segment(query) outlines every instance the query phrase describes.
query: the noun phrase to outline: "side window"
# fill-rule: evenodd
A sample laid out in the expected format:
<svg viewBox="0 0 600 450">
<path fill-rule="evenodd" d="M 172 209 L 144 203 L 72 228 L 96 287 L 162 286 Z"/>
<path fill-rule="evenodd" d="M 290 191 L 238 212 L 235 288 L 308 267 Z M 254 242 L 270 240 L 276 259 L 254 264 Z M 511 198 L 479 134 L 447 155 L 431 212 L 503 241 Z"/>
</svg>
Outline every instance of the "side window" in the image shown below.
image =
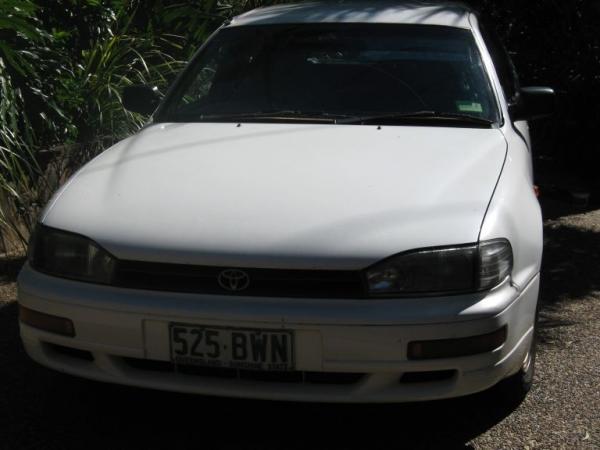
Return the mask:
<svg viewBox="0 0 600 450">
<path fill-rule="evenodd" d="M 520 89 L 518 77 L 515 67 L 506 49 L 498 36 L 489 24 L 481 23 L 480 28 L 483 37 L 491 56 L 507 100 L 509 104 L 514 104 L 518 103 Z"/>
</svg>

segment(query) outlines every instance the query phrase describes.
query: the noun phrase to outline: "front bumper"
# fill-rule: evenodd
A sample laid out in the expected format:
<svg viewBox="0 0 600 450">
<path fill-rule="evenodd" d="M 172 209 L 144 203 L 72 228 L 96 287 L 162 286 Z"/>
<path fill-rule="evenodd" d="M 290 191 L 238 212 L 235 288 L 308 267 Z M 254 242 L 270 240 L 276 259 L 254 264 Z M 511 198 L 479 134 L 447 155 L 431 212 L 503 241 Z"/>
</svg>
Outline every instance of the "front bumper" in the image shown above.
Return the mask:
<svg viewBox="0 0 600 450">
<path fill-rule="evenodd" d="M 21 335 L 27 352 L 35 361 L 53 369 L 96 380 L 164 390 L 224 396 L 303 401 L 359 402 L 394 402 L 427 400 L 461 396 L 487 389 L 519 369 L 531 341 L 539 287 L 537 275 L 520 293 L 508 282 L 487 293 L 439 298 L 364 300 L 348 300 L 230 297 L 119 289 L 64 280 L 40 274 L 26 265 L 19 277 L 19 303 L 33 310 L 72 319 L 77 335 L 71 338 L 42 331 L 21 323 Z M 294 330 L 296 338 L 296 369 L 305 373 L 365 374 L 351 383 L 328 383 L 265 381 L 186 374 L 168 370 L 169 351 L 168 326 L 170 322 L 246 328 L 277 328 Z M 507 326 L 507 338 L 504 345 L 488 353 L 455 358 L 415 361 L 407 359 L 407 345 L 412 341 L 461 338 L 486 334 Z M 406 373 L 443 371 L 451 376 L 430 381 L 402 382 L 402 376 Z M 92 356 L 91 360 L 56 350 L 58 346 L 83 350 Z M 131 361 L 151 361 L 154 365 L 131 365 Z"/>
</svg>

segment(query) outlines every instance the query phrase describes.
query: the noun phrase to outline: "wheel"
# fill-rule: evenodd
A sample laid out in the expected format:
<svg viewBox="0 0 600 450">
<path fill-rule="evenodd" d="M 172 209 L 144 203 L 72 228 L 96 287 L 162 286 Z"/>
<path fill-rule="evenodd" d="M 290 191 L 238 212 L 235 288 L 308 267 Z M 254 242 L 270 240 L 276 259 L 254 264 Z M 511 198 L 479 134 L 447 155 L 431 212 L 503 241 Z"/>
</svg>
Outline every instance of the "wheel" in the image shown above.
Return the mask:
<svg viewBox="0 0 600 450">
<path fill-rule="evenodd" d="M 519 403 L 524 399 L 530 390 L 533 384 L 535 372 L 535 365 L 537 349 L 537 337 L 538 311 L 536 311 L 533 333 L 532 341 L 523 361 L 522 365 L 518 372 L 502 381 L 497 386 L 500 394 L 507 400 L 512 400 Z"/>
<path fill-rule="evenodd" d="M 519 371 L 501 382 L 503 390 L 507 394 L 511 395 L 514 399 L 524 399 L 531 388 L 533 383 L 535 371 L 536 347 L 536 342 L 537 340 L 534 333 L 532 344 L 525 357 L 522 366 Z"/>
</svg>

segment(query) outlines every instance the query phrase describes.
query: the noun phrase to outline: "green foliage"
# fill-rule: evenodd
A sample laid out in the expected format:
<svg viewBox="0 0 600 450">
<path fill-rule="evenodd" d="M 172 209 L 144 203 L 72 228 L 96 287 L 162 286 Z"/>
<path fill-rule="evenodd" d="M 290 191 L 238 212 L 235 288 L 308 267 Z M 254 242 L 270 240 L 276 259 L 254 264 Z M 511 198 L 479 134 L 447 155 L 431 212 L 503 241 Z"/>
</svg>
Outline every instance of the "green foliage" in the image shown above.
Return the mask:
<svg viewBox="0 0 600 450">
<path fill-rule="evenodd" d="M 150 38 L 129 36 L 125 34 L 116 34 L 96 43 L 91 49 L 82 52 L 81 62 L 73 70 L 73 77 L 62 81 L 63 85 L 61 100 L 71 103 L 71 115 L 77 127 L 79 140 L 85 142 L 105 136 L 111 136 L 118 139 L 133 132 L 144 124 L 145 118 L 124 110 L 121 101 L 121 93 L 124 87 L 131 85 L 146 84 L 165 87 L 167 83 L 166 77 L 182 68 L 182 64 L 160 48 L 169 46 L 177 48 L 176 42 L 160 39 L 158 43 Z"/>
<path fill-rule="evenodd" d="M 37 9 L 34 3 L 30 1 L 4 0 L 0 5 L 0 191 L 4 194 L 0 198 L 0 226 L 13 229 L 13 233 L 22 240 L 24 236 L 17 212 L 22 208 L 22 191 L 31 185 L 35 168 L 35 162 L 32 151 L 32 144 L 35 139 L 34 129 L 23 112 L 25 108 L 23 89 L 37 87 L 33 80 L 40 77 L 36 63 L 39 59 L 39 54 L 35 52 L 36 47 L 44 46 L 49 36 L 38 28 L 34 15 Z M 22 87 L 17 85 L 15 78 L 23 79 Z M 4 210 L 11 210 L 11 214 L 4 214 Z"/>
<path fill-rule="evenodd" d="M 183 52 L 184 38 L 175 35 L 155 33 L 147 27 L 136 27 L 133 20 L 144 3 L 92 1 L 81 2 L 56 0 L 56 4 L 65 8 L 40 7 L 30 0 L 3 0 L 0 5 L 0 225 L 3 240 L 15 241 L 23 247 L 39 213 L 40 206 L 46 203 L 50 194 L 81 164 L 108 145 L 139 129 L 147 119 L 122 108 L 121 93 L 124 87 L 137 84 L 150 84 L 165 89 L 169 80 L 182 67 L 187 55 Z"/>
<path fill-rule="evenodd" d="M 2 32 L 2 40 L 0 40 L 0 50 L 4 61 L 10 68 L 23 76 L 28 76 L 31 72 L 35 70 L 32 63 L 36 56 L 30 49 L 32 43 L 40 44 L 48 37 L 47 33 L 39 28 L 35 15 L 37 7 L 32 1 L 26 0 L 22 1 L 18 0 L 4 0 L 0 4 L 0 29 Z M 16 43 L 21 43 L 21 49 L 14 45 Z"/>
</svg>

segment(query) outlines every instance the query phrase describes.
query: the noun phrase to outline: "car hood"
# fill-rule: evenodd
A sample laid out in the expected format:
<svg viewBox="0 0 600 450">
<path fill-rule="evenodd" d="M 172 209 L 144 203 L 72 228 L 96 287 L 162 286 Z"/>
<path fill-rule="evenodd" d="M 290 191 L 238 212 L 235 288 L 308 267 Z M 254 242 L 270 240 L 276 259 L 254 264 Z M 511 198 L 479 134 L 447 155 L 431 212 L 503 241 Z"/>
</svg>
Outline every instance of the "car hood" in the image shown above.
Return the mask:
<svg viewBox="0 0 600 450">
<path fill-rule="evenodd" d="M 333 125 L 311 124 L 195 124 L 155 124 L 114 146 L 86 165 L 53 197 L 42 219 L 46 225 L 82 234 L 93 239 L 118 258 L 173 263 L 247 267 L 325 269 L 356 269 L 365 267 L 385 257 L 411 249 L 476 242 L 485 213 L 501 171 L 506 153 L 506 143 L 500 130 L 440 127 Z"/>
</svg>

